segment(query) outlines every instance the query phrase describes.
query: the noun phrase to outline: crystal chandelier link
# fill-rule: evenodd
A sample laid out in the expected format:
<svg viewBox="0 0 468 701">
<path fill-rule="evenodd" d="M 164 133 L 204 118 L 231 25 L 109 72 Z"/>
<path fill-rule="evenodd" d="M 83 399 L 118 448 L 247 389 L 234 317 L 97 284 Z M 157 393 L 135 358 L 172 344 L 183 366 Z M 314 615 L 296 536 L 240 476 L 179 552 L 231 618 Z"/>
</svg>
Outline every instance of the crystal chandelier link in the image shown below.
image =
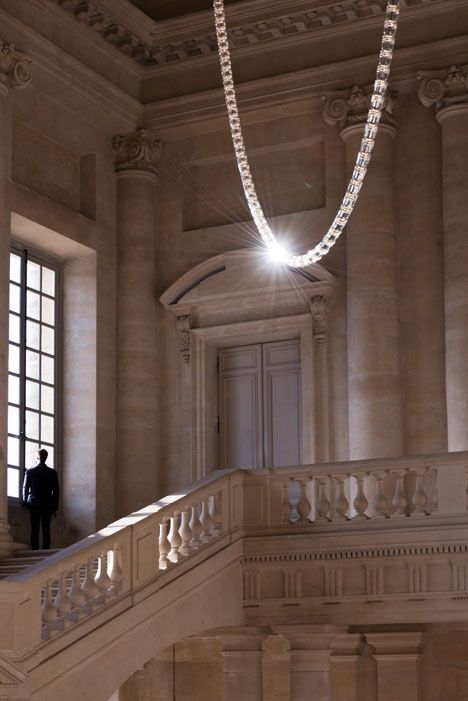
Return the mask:
<svg viewBox="0 0 468 701">
<path fill-rule="evenodd" d="M 244 142 L 233 78 L 224 4 L 224 0 L 213 0 L 215 23 L 224 93 L 235 154 L 246 198 L 252 217 L 264 243 L 280 261 L 293 267 L 304 267 L 323 258 L 333 246 L 343 231 L 356 204 L 371 158 L 384 105 L 394 48 L 400 8 L 400 0 L 388 0 L 375 82 L 370 100 L 370 106 L 362 140 L 354 169 L 340 207 L 328 231 L 314 248 L 301 255 L 290 255 L 278 242 L 267 221 L 257 195 L 250 168 Z"/>
</svg>

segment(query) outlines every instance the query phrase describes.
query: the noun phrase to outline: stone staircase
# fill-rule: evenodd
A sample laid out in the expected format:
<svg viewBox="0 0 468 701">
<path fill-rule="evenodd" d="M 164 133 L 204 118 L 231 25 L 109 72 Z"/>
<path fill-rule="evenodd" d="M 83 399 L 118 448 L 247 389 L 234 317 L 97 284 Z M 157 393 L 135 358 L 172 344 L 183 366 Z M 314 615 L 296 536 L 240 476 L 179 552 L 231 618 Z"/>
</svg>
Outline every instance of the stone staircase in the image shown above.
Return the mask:
<svg viewBox="0 0 468 701">
<path fill-rule="evenodd" d="M 60 549 L 51 549 L 47 550 L 24 550 L 18 551 L 11 556 L 0 560 L 0 579 L 4 579 L 14 574 L 22 572 L 31 566 L 40 563 L 48 557 L 60 551 Z"/>
</svg>

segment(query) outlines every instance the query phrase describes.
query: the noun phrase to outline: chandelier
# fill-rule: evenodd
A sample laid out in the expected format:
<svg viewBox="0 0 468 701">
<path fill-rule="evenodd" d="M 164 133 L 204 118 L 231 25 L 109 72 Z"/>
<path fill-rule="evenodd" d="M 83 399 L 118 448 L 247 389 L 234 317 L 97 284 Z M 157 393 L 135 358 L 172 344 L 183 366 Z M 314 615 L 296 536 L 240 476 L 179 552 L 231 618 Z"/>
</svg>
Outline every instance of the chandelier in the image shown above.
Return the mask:
<svg viewBox="0 0 468 701">
<path fill-rule="evenodd" d="M 371 158 L 385 101 L 398 23 L 400 4 L 399 0 L 388 0 L 375 80 L 363 136 L 352 174 L 340 207 L 330 227 L 318 244 L 302 255 L 292 255 L 278 242 L 267 221 L 257 195 L 245 147 L 233 78 L 224 4 L 224 0 L 213 0 L 215 23 L 224 93 L 232 139 L 238 167 L 247 203 L 257 229 L 265 245 L 277 260 L 290 266 L 300 268 L 322 259 L 334 245 L 343 231 L 356 204 Z"/>
</svg>

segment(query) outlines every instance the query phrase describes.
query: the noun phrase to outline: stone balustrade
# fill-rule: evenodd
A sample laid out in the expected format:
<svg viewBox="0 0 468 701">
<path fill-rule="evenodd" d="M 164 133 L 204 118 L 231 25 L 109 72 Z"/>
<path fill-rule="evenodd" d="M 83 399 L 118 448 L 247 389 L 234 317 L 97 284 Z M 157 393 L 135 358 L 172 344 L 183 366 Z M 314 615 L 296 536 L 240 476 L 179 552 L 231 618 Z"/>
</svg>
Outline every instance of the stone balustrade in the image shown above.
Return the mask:
<svg viewBox="0 0 468 701">
<path fill-rule="evenodd" d="M 65 646 L 67 631 L 81 636 L 134 605 L 147 587 L 160 588 L 184 571 L 198 565 L 243 536 L 290 535 L 329 530 L 333 533 L 392 529 L 399 522 L 399 528 L 418 529 L 422 522 L 430 526 L 457 524 L 466 521 L 467 501 L 468 452 L 413 458 L 388 459 L 284 468 L 256 472 L 229 470 L 216 472 L 182 493 L 171 495 L 114 523 L 27 570 L 0 581 L 0 614 L 15 620 L 15 635 L 0 630 L 0 649 L 26 652 L 55 641 L 59 647 Z M 79 625 L 85 618 L 87 622 L 84 628 Z"/>
</svg>

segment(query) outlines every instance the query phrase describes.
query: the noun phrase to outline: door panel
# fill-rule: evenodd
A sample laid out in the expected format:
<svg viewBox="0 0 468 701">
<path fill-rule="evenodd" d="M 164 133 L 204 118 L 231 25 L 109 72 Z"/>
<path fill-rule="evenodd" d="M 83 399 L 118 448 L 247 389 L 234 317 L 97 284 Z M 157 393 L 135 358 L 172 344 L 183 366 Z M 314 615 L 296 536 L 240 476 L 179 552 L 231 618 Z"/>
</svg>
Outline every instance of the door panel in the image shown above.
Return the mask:
<svg viewBox="0 0 468 701">
<path fill-rule="evenodd" d="M 258 469 L 262 466 L 262 442 L 261 345 L 221 350 L 219 356 L 220 374 L 219 378 L 220 424 L 220 467 Z"/>
<path fill-rule="evenodd" d="M 293 340 L 267 344 L 263 345 L 263 392 L 264 426 L 264 467 L 276 467 L 301 464 L 301 386 L 300 363 L 300 348 L 298 340 Z"/>
</svg>

